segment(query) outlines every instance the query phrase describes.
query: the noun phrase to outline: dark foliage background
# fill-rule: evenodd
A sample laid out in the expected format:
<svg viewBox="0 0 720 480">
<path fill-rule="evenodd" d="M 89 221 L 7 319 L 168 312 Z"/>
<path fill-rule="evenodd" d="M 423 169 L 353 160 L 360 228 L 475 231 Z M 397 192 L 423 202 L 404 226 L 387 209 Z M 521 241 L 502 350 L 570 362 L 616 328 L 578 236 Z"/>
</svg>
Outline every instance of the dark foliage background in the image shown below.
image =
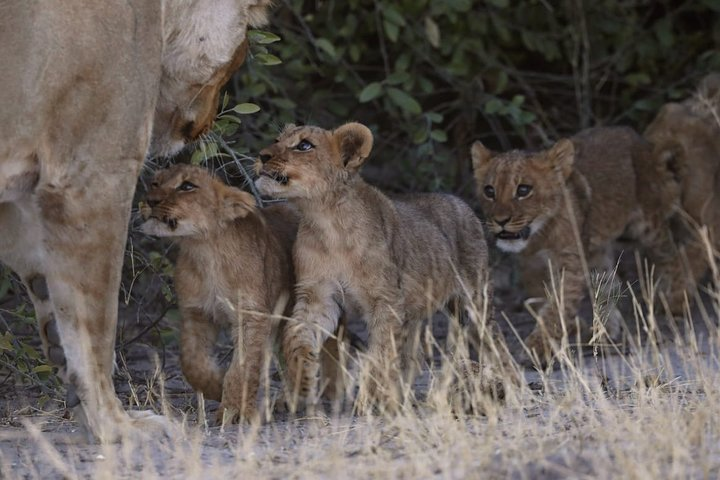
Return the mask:
<svg viewBox="0 0 720 480">
<path fill-rule="evenodd" d="M 314 123 L 330 129 L 352 119 L 372 127 L 376 147 L 363 172 L 372 183 L 393 191 L 453 191 L 472 202 L 473 189 L 468 146 L 478 138 L 494 149 L 537 148 L 590 126 L 624 124 L 642 131 L 665 101 L 687 97 L 704 74 L 720 70 L 720 0 L 675 1 L 671 0 L 528 0 L 524 1 L 418 0 L 279 0 L 266 32 L 250 32 L 252 56 L 231 81 L 215 129 L 239 155 L 236 162 L 211 138 L 176 161 L 206 163 L 224 173 L 233 184 L 244 184 L 238 164 L 249 167 L 256 152 L 271 142 L 284 123 Z M 172 247 L 133 231 L 128 243 L 122 289 L 118 349 L 122 361 L 134 342 L 177 346 L 176 313 L 171 285 Z M 5 269 L 0 271 L 0 392 L 10 379 L 48 393 L 49 369 L 33 348 L 37 343 L 34 319 L 18 281 Z M 152 169 L 148 168 L 138 184 L 139 199 Z"/>
<path fill-rule="evenodd" d="M 540 147 L 590 126 L 624 124 L 642 130 L 663 102 L 687 96 L 704 73 L 720 69 L 720 0 L 685 1 L 489 0 L 485 1 L 373 0 L 325 1 L 280 0 L 270 30 L 283 39 L 268 45 L 254 44 L 255 58 L 235 77 L 230 92 L 239 101 L 255 102 L 263 108 L 258 114 L 245 118 L 237 138 L 240 146 L 253 153 L 269 141 L 285 122 L 316 123 L 329 128 L 353 119 L 370 125 L 376 136 L 376 148 L 366 170 L 374 182 L 396 190 L 444 190 L 472 196 L 468 146 L 476 139 L 501 149 Z M 262 66 L 266 51 L 282 59 L 282 65 Z"/>
</svg>

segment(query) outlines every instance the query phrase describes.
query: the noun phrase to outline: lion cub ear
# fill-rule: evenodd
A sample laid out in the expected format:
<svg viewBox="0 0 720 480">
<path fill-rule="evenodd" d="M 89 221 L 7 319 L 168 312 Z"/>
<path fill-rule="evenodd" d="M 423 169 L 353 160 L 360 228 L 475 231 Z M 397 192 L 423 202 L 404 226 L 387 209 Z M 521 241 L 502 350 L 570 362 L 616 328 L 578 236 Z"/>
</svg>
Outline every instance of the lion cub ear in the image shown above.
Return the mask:
<svg viewBox="0 0 720 480">
<path fill-rule="evenodd" d="M 231 221 L 235 219 L 244 217 L 256 210 L 256 205 L 255 198 L 249 193 L 233 187 L 225 186 L 221 195 L 220 216 L 222 221 Z"/>
<path fill-rule="evenodd" d="M 487 164 L 494 154 L 479 141 L 473 143 L 471 148 L 471 152 L 473 171 L 476 172 L 482 167 Z"/>
<path fill-rule="evenodd" d="M 359 123 L 348 123 L 336 129 L 333 133 L 333 138 L 336 143 L 341 154 L 343 164 L 350 169 L 358 169 L 371 152 L 373 144 L 373 135 L 369 128 Z"/>
<path fill-rule="evenodd" d="M 573 169 L 575 150 L 573 143 L 568 139 L 559 139 L 547 153 L 547 158 L 550 162 L 550 166 L 555 170 L 561 173 L 566 180 L 569 177 Z"/>
</svg>

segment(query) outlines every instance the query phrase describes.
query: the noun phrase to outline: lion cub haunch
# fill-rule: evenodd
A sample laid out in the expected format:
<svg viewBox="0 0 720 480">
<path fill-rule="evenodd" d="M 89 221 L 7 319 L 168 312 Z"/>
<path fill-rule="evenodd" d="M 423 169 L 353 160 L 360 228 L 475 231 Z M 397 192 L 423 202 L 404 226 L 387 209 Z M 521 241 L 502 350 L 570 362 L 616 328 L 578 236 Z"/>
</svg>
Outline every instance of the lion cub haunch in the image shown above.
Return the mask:
<svg viewBox="0 0 720 480">
<path fill-rule="evenodd" d="M 661 230 L 668 211 L 662 198 L 662 174 L 657 172 L 650 159 L 650 146 L 629 127 L 588 129 L 569 139 L 562 139 L 549 149 L 537 152 L 516 150 L 503 153 L 492 152 L 479 142 L 474 143 L 471 151 L 479 198 L 489 229 L 494 236 L 499 249 L 521 255 L 521 264 L 531 265 L 536 254 L 547 255 L 555 271 L 554 279 L 559 280 L 563 271 L 564 311 L 560 311 L 548 301 L 539 311 L 549 338 L 559 340 L 563 334 L 561 314 L 572 334 L 579 303 L 587 293 L 587 282 L 583 272 L 582 255 L 586 256 L 591 267 L 605 269 L 615 263 L 606 257 L 611 243 L 630 227 L 632 231 L 643 231 L 641 240 L 650 248 L 659 248 L 668 237 L 662 233 L 653 233 Z M 545 359 L 549 358 L 550 351 L 538 325 L 526 340 L 527 345 Z M 614 309 L 612 317 L 619 320 L 619 312 Z M 524 283 L 532 281 L 523 271 Z M 547 286 L 551 282 L 547 272 L 544 277 Z"/>
<path fill-rule="evenodd" d="M 184 374 L 194 389 L 202 392 L 210 399 L 221 400 L 223 408 L 245 419 L 252 419 L 256 412 L 256 399 L 261 375 L 268 360 L 273 327 L 272 314 L 283 314 L 288 306 L 294 284 L 291 251 L 298 224 L 298 217 L 294 209 L 286 205 L 278 205 L 258 210 L 251 194 L 229 186 L 214 178 L 203 168 L 185 165 L 177 165 L 156 174 L 142 210 L 145 221 L 141 229 L 146 233 L 166 237 L 175 237 L 179 245 L 179 254 L 174 278 L 181 314 L 181 366 Z M 212 351 L 222 326 L 231 327 L 235 344 L 234 356 L 226 374 L 218 366 Z"/>
<path fill-rule="evenodd" d="M 665 104 L 643 134 L 653 145 L 653 153 L 656 163 L 666 166 L 677 186 L 677 201 L 680 207 L 672 219 L 673 234 L 680 247 L 680 254 L 672 257 L 660 272 L 665 280 L 665 290 L 671 309 L 674 313 L 682 313 L 684 308 L 684 297 L 687 290 L 690 294 L 709 268 L 707 246 L 697 235 L 699 227 L 707 227 L 711 248 L 720 249 L 720 194 L 718 190 L 720 179 L 720 74 L 715 73 L 707 76 L 702 80 L 694 96 L 680 103 Z"/>
<path fill-rule="evenodd" d="M 359 306 L 370 332 L 369 353 L 371 360 L 369 391 L 372 398 L 387 400 L 386 405 L 397 405 L 399 384 L 398 367 L 412 379 L 415 365 L 416 343 L 423 320 L 451 299 L 458 299 L 470 309 L 476 307 L 482 312 L 492 288 L 488 281 L 488 255 L 480 221 L 463 201 L 450 195 L 424 194 L 389 197 L 365 182 L 358 172 L 370 153 L 374 139 L 369 129 L 359 123 L 349 123 L 331 131 L 312 126 L 287 126 L 274 144 L 261 151 L 256 167 L 260 176 L 255 184 L 263 194 L 287 198 L 300 209 L 301 219 L 293 256 L 297 280 L 297 301 L 293 314 L 295 324 L 285 333 L 283 347 L 296 392 L 304 396 L 313 394 L 318 351 L 321 341 L 335 328 L 343 303 L 350 299 Z"/>
</svg>

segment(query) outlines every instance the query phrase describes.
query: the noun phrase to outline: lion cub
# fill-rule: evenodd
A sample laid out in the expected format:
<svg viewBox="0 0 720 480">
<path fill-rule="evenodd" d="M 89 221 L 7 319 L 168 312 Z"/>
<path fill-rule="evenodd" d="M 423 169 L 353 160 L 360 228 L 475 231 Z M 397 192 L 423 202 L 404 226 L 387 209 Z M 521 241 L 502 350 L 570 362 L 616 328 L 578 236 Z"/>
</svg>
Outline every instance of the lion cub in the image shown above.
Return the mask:
<svg viewBox="0 0 720 480">
<path fill-rule="evenodd" d="M 390 198 L 365 182 L 358 171 L 374 145 L 370 129 L 358 123 L 349 123 L 331 131 L 311 126 L 287 126 L 273 145 L 261 151 L 256 167 L 260 177 L 255 183 L 261 193 L 276 197 L 285 197 L 300 209 L 301 219 L 293 256 L 297 281 L 297 301 L 293 314 L 295 322 L 282 341 L 291 378 L 295 383 L 295 393 L 304 396 L 313 395 L 319 345 L 336 326 L 343 302 L 353 301 L 359 306 L 369 330 L 370 381 L 363 392 L 372 400 L 381 400 L 385 407 L 394 409 L 399 403 L 400 371 L 405 372 L 409 386 L 416 371 L 416 346 L 422 322 L 451 299 L 462 301 L 468 310 L 485 310 L 492 286 L 488 283 L 488 255 L 480 221 L 463 201 L 450 195 L 420 194 Z M 489 327 L 482 332 L 486 336 L 494 328 Z"/>
<path fill-rule="evenodd" d="M 558 312 L 554 302 L 549 301 L 538 311 L 549 338 L 557 342 L 563 335 L 561 314 L 572 339 L 579 303 L 588 291 L 588 280 L 583 269 L 583 254 L 591 267 L 605 270 L 615 262 L 608 255 L 612 242 L 630 227 L 630 232 L 651 249 L 662 248 L 669 239 L 664 225 L 670 210 L 662 187 L 668 179 L 652 162 L 649 145 L 630 128 L 590 128 L 569 139 L 561 139 L 550 149 L 538 152 L 514 151 L 499 153 L 490 152 L 480 141 L 473 144 L 471 152 L 480 203 L 490 230 L 494 234 L 498 249 L 521 255 L 521 264 L 536 264 L 535 254 L 548 256 L 554 271 L 551 276 L 557 281 L 563 277 L 564 312 Z M 543 326 L 538 325 L 526 340 L 528 348 L 536 351 L 542 361 L 550 359 L 551 351 L 542 334 Z M 617 308 L 612 308 L 608 328 L 611 337 L 621 317 Z M 545 276 L 546 286 L 550 287 L 550 271 Z M 523 283 L 529 281 L 525 271 Z"/>
<path fill-rule="evenodd" d="M 181 364 L 184 375 L 195 390 L 202 392 L 210 399 L 221 401 L 220 417 L 226 408 L 234 418 L 252 419 L 256 413 L 256 399 L 261 375 L 269 356 L 273 324 L 270 314 L 287 312 L 294 283 L 291 253 L 299 219 L 294 209 L 286 205 L 276 205 L 259 210 L 252 195 L 225 184 L 200 167 L 177 165 L 156 173 L 142 210 L 145 221 L 141 228 L 145 233 L 165 237 L 176 237 L 180 247 L 174 279 L 181 313 Z M 226 374 L 217 364 L 212 352 L 221 326 L 230 326 L 236 344 L 232 360 Z"/>
<path fill-rule="evenodd" d="M 667 166 L 678 185 L 677 199 L 679 208 L 673 219 L 673 233 L 680 246 L 680 254 L 672 255 L 660 271 L 664 281 L 664 292 L 667 296 L 672 313 L 683 313 L 685 292 L 692 292 L 709 268 L 707 247 L 697 235 L 698 227 L 707 226 L 711 248 L 720 251 L 720 194 L 718 190 L 720 179 L 720 74 L 709 74 L 701 81 L 696 95 L 680 103 L 665 104 L 644 133 L 644 137 L 653 143 L 656 162 Z"/>
</svg>

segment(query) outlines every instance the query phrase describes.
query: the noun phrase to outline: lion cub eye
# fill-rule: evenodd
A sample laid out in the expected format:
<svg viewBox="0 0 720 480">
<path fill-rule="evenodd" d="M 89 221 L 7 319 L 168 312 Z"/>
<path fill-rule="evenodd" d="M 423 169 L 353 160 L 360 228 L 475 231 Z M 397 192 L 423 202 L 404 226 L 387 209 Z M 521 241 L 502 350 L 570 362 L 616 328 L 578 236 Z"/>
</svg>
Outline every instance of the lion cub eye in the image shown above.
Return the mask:
<svg viewBox="0 0 720 480">
<path fill-rule="evenodd" d="M 159 183 L 157 181 L 153 181 L 150 186 L 152 187 L 150 188 L 157 188 L 159 187 Z"/>
<path fill-rule="evenodd" d="M 495 190 L 492 186 L 488 185 L 486 185 L 483 190 L 485 195 L 488 199 L 494 199 L 495 197 Z"/>
<path fill-rule="evenodd" d="M 532 186 L 524 184 L 520 184 L 517 188 L 516 193 L 517 198 L 523 198 L 529 195 L 532 190 Z"/>
<path fill-rule="evenodd" d="M 304 139 L 303 139 L 293 148 L 296 150 L 301 151 L 303 152 L 308 151 L 314 148 L 314 145 L 308 141 Z"/>
<path fill-rule="evenodd" d="M 185 181 L 175 190 L 180 191 L 188 192 L 196 189 L 197 187 L 196 185 L 188 181 Z"/>
</svg>

